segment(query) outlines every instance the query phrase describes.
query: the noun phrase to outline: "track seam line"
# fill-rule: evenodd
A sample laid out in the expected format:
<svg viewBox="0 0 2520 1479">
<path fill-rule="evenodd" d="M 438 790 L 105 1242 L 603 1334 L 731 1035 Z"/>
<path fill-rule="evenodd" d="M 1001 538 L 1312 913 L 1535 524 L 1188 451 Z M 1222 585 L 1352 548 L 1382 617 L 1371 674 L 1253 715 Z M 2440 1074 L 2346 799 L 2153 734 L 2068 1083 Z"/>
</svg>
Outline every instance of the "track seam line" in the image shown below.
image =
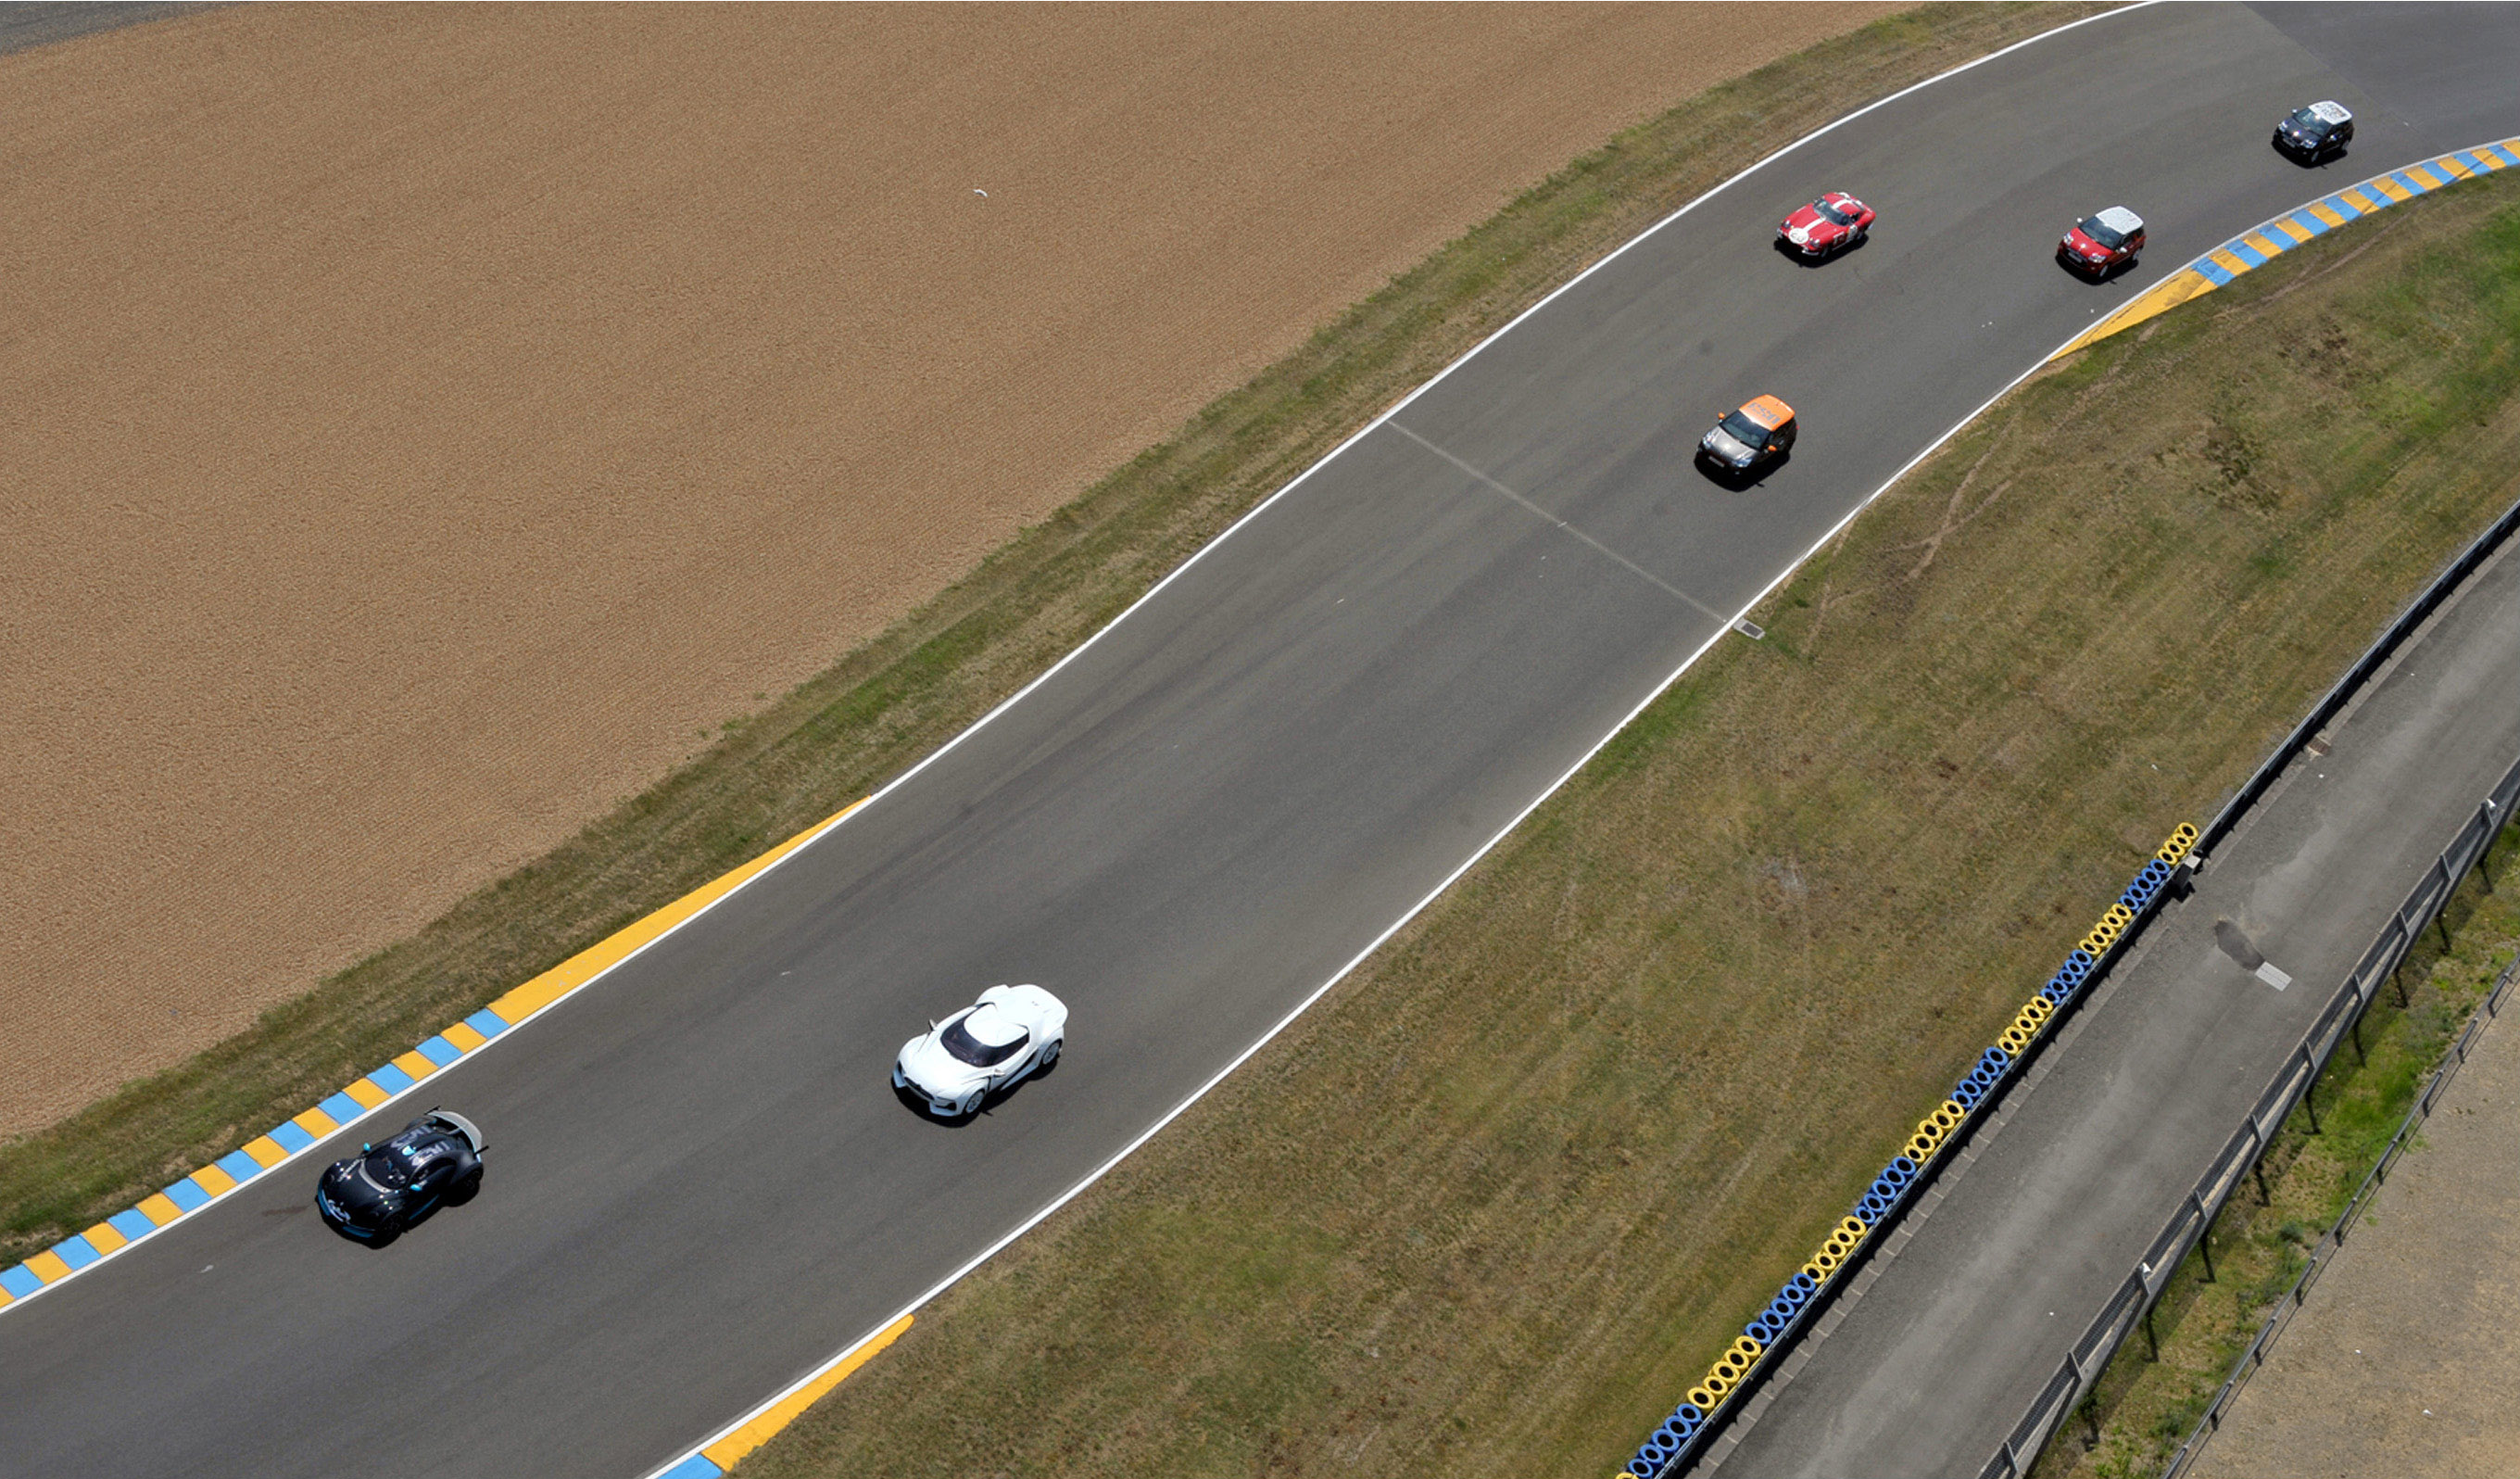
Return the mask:
<svg viewBox="0 0 2520 1479">
<path fill-rule="evenodd" d="M 1558 515 L 1552 514 L 1530 499 L 1396 421 L 1388 422 L 1389 426 L 1482 484 L 1609 559 L 1650 584 L 1718 622 L 1729 621 L 1723 613 L 1669 583 Z"/>
</svg>

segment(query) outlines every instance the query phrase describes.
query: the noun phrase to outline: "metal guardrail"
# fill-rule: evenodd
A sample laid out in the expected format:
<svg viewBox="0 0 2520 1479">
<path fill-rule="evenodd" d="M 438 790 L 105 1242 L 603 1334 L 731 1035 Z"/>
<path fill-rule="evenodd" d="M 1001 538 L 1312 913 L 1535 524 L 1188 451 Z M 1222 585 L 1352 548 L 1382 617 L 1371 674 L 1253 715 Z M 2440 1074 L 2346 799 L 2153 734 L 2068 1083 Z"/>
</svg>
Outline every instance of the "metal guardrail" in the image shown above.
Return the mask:
<svg viewBox="0 0 2520 1479">
<path fill-rule="evenodd" d="M 2359 1217 L 2374 1197 L 2400 1156 L 2435 1107 L 2484 1031 L 2498 1014 L 2514 977 L 2520 977 L 2520 959 L 2503 969 L 2498 982 L 2402 1123 L 2382 1154 L 2336 1220 L 2312 1250 L 2298 1278 L 2270 1314 L 2261 1330 L 2234 1365 L 2227 1380 L 2162 1474 L 2162 1479 L 2180 1479 L 2220 1426 L 2224 1413 L 2306 1299 L 2307 1292 Z"/>
<path fill-rule="evenodd" d="M 2307 1102 L 2316 1129 L 2316 1104 L 2309 1098 L 2317 1080 L 2419 934 L 2436 919 L 2468 871 L 2481 861 L 2520 799 L 2520 757 L 2513 764 L 2430 867 L 2356 967 L 2349 972 L 2240 1128 L 2231 1137 L 2127 1278 L 2090 1325 L 1996 1456 L 1982 1468 L 1979 1479 L 2015 1479 L 2024 1475 L 2191 1251 L 2195 1249 L 2237 1183 L 2261 1157 L 2293 1110 Z M 2331 712 L 2342 699 L 2333 692 L 2320 707 Z M 2438 605 L 2439 594 L 2428 592 L 2426 605 Z M 2369 666 L 2358 663 L 2357 673 L 2367 678 Z M 2286 747 L 2308 737 L 2305 729 Z"/>
<path fill-rule="evenodd" d="M 2520 525 L 2520 501 L 2516 503 L 2474 540 L 2397 616 L 2349 671 L 2338 680 L 2204 828 L 2197 849 L 2207 857 L 2318 731 L 2324 728 L 2401 646 Z"/>
</svg>

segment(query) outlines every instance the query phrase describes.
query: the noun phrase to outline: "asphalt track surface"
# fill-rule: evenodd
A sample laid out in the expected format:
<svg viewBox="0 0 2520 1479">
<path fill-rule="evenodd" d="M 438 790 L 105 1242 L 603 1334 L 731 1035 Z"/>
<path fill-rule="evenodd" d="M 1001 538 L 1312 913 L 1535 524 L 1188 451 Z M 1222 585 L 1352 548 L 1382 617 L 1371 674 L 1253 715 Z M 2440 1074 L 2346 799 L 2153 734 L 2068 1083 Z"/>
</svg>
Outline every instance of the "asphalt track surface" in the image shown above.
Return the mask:
<svg viewBox="0 0 2520 1479">
<path fill-rule="evenodd" d="M 69 3 L 66 0 L 15 0 L 0 4 L 0 56 L 125 26 L 165 20 L 219 6 L 200 3 L 120 3 L 116 0 L 102 0 L 98 3 Z"/>
<path fill-rule="evenodd" d="M 2303 752 L 2216 849 L 2188 901 L 2172 903 L 1897 1233 L 1846 1300 L 1787 1361 L 1770 1399 L 1753 1398 L 1732 1448 L 1696 1470 L 1725 1475 L 1974 1476 L 1994 1457 L 2103 1305 L 2117 1291 L 2419 878 L 2520 753 L 2520 545 L 2507 542 L 2318 737 L 2326 752 Z M 2281 989 L 2252 971 L 2256 956 L 2294 979 Z"/>
<path fill-rule="evenodd" d="M 2429 20 L 2405 6 L 2295 15 L 2169 5 L 2105 17 L 1911 94 L 1752 171 L 1596 270 L 1272 501 L 1039 685 L 810 847 L 550 1014 L 432 1079 L 407 1108 L 442 1101 L 482 1123 L 492 1144 L 485 1191 L 380 1254 L 331 1236 L 306 1204 L 326 1147 L 0 1317 L 0 1467 L 35 1474 L 637 1476 L 679 1455 L 906 1307 L 1090 1175 L 1212 1079 L 1440 887 L 1898 470 L 2092 319 L 2203 248 L 2340 182 L 2520 126 L 2507 87 L 2460 105 L 2433 78 L 2421 122 L 2391 111 L 2401 73 L 2331 66 Z M 1071 1006 L 1070 1048 L 1058 1069 L 960 1130 L 910 1115 L 885 1084 L 891 1053 L 927 1019 L 1007 979 L 1041 981 Z M 1689 469 L 1693 440 L 1718 412 L 1763 390 L 1795 403 L 1805 427 L 1792 459 L 1750 489 L 1723 489 Z M 1852 188 L 1883 211 L 1871 245 L 1814 271 L 1770 247 L 1777 218 L 1824 188 Z M 2099 287 L 2064 275 L 2049 253 L 2071 217 L 2117 202 L 2147 215 L 2153 248 L 2138 270 Z M 2276 114 L 2330 95 L 2368 119 L 2346 161 L 2304 172 L 2266 147 Z"/>
</svg>

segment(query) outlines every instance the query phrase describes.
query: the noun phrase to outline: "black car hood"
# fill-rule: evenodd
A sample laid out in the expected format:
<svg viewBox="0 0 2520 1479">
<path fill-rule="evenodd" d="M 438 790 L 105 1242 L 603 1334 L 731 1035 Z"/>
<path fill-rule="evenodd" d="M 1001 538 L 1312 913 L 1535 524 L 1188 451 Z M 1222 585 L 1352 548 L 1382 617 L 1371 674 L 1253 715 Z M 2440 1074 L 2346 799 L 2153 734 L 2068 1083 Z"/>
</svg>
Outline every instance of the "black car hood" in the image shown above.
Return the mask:
<svg viewBox="0 0 2520 1479">
<path fill-rule="evenodd" d="M 393 1211 L 400 1204 L 400 1194 L 380 1189 L 358 1173 L 360 1164 L 357 1158 L 336 1163 L 323 1178 L 321 1188 L 336 1206 L 345 1213 L 353 1215 Z"/>
</svg>

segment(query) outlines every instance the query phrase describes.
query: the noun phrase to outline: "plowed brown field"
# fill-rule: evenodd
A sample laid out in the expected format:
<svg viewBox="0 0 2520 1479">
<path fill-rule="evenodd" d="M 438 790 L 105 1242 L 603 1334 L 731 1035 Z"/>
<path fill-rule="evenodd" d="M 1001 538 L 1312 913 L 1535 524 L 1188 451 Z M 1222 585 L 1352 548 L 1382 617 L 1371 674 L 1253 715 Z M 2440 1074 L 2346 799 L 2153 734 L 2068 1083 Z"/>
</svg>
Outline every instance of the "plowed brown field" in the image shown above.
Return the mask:
<svg viewBox="0 0 2520 1479">
<path fill-rule="evenodd" d="M 702 733 L 829 663 L 1404 267 L 1583 150 L 1691 93 L 1894 7 L 1800 4 L 1748 7 L 243 7 L 0 57 L 0 1135 L 25 1132 L 214 1041 L 564 837 L 696 750 Z"/>
</svg>

